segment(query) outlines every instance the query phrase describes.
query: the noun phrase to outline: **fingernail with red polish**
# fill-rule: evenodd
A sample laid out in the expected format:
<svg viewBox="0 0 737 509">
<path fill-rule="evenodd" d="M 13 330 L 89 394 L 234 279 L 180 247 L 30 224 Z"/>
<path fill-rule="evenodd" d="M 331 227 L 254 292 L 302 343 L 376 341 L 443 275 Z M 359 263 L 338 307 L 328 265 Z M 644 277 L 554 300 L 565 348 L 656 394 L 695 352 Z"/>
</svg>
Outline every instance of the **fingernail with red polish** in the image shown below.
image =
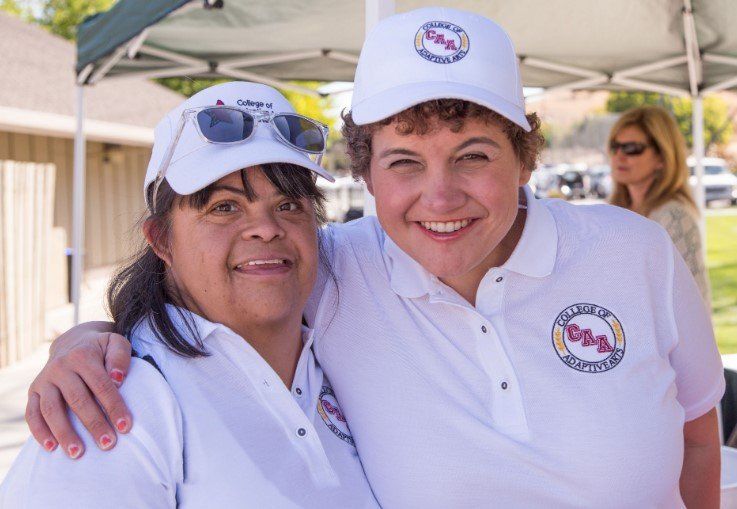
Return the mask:
<svg viewBox="0 0 737 509">
<path fill-rule="evenodd" d="M 80 455 L 81 451 L 81 449 L 78 445 L 74 444 L 73 444 L 68 447 L 68 451 L 69 455 L 72 459 L 76 459 Z"/>
<path fill-rule="evenodd" d="M 100 437 L 100 444 L 103 449 L 107 449 L 108 448 L 112 445 L 112 440 L 109 435 L 105 434 Z"/>
<path fill-rule="evenodd" d="M 46 439 L 43 444 L 44 449 L 50 452 L 54 450 L 56 448 L 56 444 L 53 440 L 49 439 Z"/>
<path fill-rule="evenodd" d="M 114 369 L 110 372 L 110 376 L 113 381 L 119 386 L 123 382 L 124 376 L 123 372 L 119 370 L 115 369 Z"/>
<path fill-rule="evenodd" d="M 119 432 L 125 432 L 127 429 L 128 425 L 128 421 L 124 418 L 119 418 L 116 423 L 116 427 Z"/>
</svg>

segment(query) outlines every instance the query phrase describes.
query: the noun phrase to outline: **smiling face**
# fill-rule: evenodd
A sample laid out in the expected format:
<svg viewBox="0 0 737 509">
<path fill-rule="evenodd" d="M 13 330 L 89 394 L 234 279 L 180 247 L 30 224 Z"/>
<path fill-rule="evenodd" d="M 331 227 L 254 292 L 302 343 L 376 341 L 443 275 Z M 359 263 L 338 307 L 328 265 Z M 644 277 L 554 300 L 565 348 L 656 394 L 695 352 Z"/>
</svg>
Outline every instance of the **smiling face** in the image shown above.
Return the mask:
<svg viewBox="0 0 737 509">
<path fill-rule="evenodd" d="M 626 155 L 621 148 L 611 155 L 612 178 L 618 183 L 628 186 L 649 186 L 654 179 L 658 170 L 662 169 L 663 165 L 662 157 L 657 152 L 645 133 L 638 126 L 630 125 L 622 128 L 613 138 L 614 142 L 621 144 L 635 142 L 646 146 L 645 150 L 639 155 Z"/>
<path fill-rule="evenodd" d="M 251 201 L 246 195 L 240 171 L 230 174 L 214 183 L 206 203 L 201 208 L 190 206 L 185 198 L 173 206 L 170 218 L 171 224 L 166 252 L 161 257 L 165 260 L 170 283 L 175 285 L 184 306 L 213 322 L 224 324 L 237 331 L 254 327 L 270 326 L 288 320 L 300 319 L 304 305 L 315 281 L 318 255 L 316 218 L 312 203 L 308 198 L 290 198 L 281 193 L 260 169 L 246 169 L 248 181 L 255 195 Z"/>
<path fill-rule="evenodd" d="M 519 187 L 529 180 L 530 172 L 521 165 L 509 140 L 499 125 L 479 119 L 466 119 L 458 133 L 442 123 L 438 123 L 426 134 L 398 134 L 395 122 L 379 129 L 372 135 L 370 171 L 366 178 L 367 184 L 376 200 L 377 215 L 384 229 L 396 244 L 426 269 L 465 296 L 475 292 L 475 288 L 488 270 L 503 263 L 511 252 L 502 240 L 515 233 L 512 227 L 517 216 Z"/>
</svg>

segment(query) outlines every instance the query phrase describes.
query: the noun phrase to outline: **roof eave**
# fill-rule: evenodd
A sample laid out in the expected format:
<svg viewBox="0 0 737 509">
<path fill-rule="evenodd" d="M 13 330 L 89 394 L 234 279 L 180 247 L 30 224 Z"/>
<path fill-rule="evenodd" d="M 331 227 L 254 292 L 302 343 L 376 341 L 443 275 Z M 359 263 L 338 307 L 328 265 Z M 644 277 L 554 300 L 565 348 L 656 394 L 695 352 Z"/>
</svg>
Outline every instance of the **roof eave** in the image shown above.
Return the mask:
<svg viewBox="0 0 737 509">
<path fill-rule="evenodd" d="M 6 131 L 29 134 L 67 138 L 73 138 L 76 131 L 76 120 L 74 116 L 0 106 L 0 131 Z M 154 138 L 154 132 L 152 128 L 89 119 L 85 119 L 84 126 L 84 132 L 88 140 L 101 142 L 148 147 L 152 146 Z"/>
</svg>

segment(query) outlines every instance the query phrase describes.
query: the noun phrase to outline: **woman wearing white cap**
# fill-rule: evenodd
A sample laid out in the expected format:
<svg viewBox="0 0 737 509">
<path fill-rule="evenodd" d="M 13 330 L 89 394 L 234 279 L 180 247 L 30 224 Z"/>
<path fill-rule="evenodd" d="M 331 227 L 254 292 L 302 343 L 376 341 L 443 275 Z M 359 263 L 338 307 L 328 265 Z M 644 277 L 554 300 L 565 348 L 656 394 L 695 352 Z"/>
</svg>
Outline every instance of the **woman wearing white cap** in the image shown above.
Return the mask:
<svg viewBox="0 0 737 509">
<path fill-rule="evenodd" d="M 363 473 L 350 432 L 329 383 L 311 352 L 312 331 L 302 326 L 302 311 L 316 279 L 318 260 L 317 229 L 322 220 L 324 199 L 312 176 L 332 177 L 308 157 L 324 153 L 326 127 L 298 114 L 276 90 L 263 85 L 237 82 L 214 86 L 197 94 L 166 116 L 156 128 L 154 148 L 144 185 L 149 210 L 142 228 L 148 244 L 113 278 L 108 299 L 117 332 L 128 335 L 139 359 L 134 359 L 123 390 L 137 424 L 107 458 L 98 447 L 87 448 L 85 461 L 70 460 L 83 454 L 81 443 L 48 454 L 35 442 L 27 443 L 0 489 L 0 508 L 64 507 L 69 508 L 128 507 L 378 507 Z M 99 441 L 104 448 L 113 445 L 113 434 Z M 252 110 L 237 105 L 246 101 L 256 105 Z"/>
<path fill-rule="evenodd" d="M 363 178 L 376 199 L 377 216 L 326 231 L 328 254 L 337 277 L 337 288 L 320 278 L 306 315 L 316 331 L 315 352 L 331 379 L 351 427 L 368 478 L 379 502 L 386 507 L 675 507 L 718 504 L 719 452 L 714 408 L 725 386 L 709 318 L 686 266 L 661 228 L 635 214 L 609 206 L 581 208 L 558 201 L 536 200 L 526 186 L 540 146 L 539 120 L 525 113 L 517 60 L 507 34 L 489 19 L 453 9 L 428 8 L 394 16 L 379 23 L 366 40 L 357 68 L 352 108 L 344 129 L 355 175 Z M 61 377 L 51 372 L 72 354 L 61 349 L 34 385 L 29 423 L 38 439 L 53 435 L 37 411 L 42 384 L 61 384 Z M 72 369 L 109 385 L 107 372 L 127 366 L 115 346 L 107 360 L 96 354 L 95 361 Z M 97 348 L 107 337 L 82 331 L 61 343 L 71 352 Z M 100 402 L 114 416 L 127 415 L 116 396 Z M 100 407 L 89 401 L 74 408 L 94 422 Z M 64 420 L 52 416 L 53 427 L 63 434 Z"/>
</svg>

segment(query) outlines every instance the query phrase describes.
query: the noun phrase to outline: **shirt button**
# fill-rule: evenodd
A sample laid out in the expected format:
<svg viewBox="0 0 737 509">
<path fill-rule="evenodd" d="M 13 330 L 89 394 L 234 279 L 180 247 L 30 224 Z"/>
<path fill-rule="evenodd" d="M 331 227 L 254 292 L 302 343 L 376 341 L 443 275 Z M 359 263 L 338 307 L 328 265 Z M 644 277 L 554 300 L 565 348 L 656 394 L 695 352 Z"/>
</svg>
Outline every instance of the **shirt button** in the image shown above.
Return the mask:
<svg viewBox="0 0 737 509">
<path fill-rule="evenodd" d="M 307 432 L 305 428 L 298 428 L 296 432 L 297 436 L 301 437 L 305 437 L 307 434 Z"/>
<path fill-rule="evenodd" d="M 299 396 L 303 395 L 302 394 L 302 392 L 301 388 L 297 387 L 295 390 L 295 393 Z"/>
<path fill-rule="evenodd" d="M 498 283 L 503 281 L 503 277 L 501 276 L 498 277 L 494 280 Z"/>
<path fill-rule="evenodd" d="M 505 381 L 504 380 L 501 384 L 501 388 L 504 390 L 506 390 L 508 387 L 508 383 Z"/>
<path fill-rule="evenodd" d="M 481 328 L 481 330 L 483 333 L 487 333 L 488 330 L 485 325 L 482 325 Z"/>
</svg>

